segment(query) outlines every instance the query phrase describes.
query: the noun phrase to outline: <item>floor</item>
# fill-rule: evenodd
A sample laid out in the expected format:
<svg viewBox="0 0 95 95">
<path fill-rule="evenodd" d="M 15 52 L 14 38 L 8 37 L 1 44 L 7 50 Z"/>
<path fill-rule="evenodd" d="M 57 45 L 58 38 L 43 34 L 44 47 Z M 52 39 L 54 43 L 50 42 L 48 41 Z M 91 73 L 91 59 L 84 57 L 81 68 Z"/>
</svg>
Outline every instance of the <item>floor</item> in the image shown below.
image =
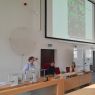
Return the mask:
<svg viewBox="0 0 95 95">
<path fill-rule="evenodd" d="M 91 85 L 78 90 L 74 91 L 70 93 L 64 95 L 95 95 L 95 84 L 93 84 Z"/>
<path fill-rule="evenodd" d="M 78 89 L 70 91 L 70 92 L 65 93 L 65 95 L 83 95 L 81 94 L 76 93 L 78 94 L 74 93 L 77 92 L 80 90 L 81 92 L 81 89 L 79 87 Z M 95 84 L 95 72 L 92 72 L 92 84 Z M 85 91 L 85 92 L 90 91 L 94 89 L 89 89 Z M 91 95 L 89 93 L 86 95 Z M 84 91 L 82 92 L 84 93 Z M 83 86 L 83 88 L 84 88 L 84 87 Z M 92 91 L 92 92 L 93 92 L 94 91 Z"/>
</svg>

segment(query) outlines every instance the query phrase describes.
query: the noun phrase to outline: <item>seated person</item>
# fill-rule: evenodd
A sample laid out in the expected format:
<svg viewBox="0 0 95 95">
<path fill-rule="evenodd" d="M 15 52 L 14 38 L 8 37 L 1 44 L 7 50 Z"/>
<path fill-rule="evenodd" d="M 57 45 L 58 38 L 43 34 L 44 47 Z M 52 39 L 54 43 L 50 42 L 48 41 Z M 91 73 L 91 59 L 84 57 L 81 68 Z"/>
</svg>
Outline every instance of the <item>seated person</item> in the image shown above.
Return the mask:
<svg viewBox="0 0 95 95">
<path fill-rule="evenodd" d="M 60 74 L 60 70 L 59 67 L 55 67 L 55 63 L 53 62 L 49 63 L 47 63 L 43 65 L 42 69 L 45 69 L 45 75 L 51 75 L 58 74 L 56 75 Z M 44 75 L 42 71 L 41 73 L 42 77 Z"/>
<path fill-rule="evenodd" d="M 51 62 L 49 68 L 47 69 L 48 75 L 54 75 L 55 73 L 55 63 L 53 62 Z"/>
</svg>

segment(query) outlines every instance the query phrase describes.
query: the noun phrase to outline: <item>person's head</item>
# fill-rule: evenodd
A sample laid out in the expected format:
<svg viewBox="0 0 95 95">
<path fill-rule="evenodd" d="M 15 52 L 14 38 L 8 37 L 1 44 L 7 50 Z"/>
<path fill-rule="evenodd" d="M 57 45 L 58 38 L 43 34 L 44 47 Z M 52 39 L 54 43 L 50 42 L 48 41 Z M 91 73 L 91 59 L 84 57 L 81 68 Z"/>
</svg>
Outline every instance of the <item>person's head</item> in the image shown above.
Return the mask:
<svg viewBox="0 0 95 95">
<path fill-rule="evenodd" d="M 51 67 L 54 67 L 55 65 L 54 61 L 53 63 L 52 61 L 50 64 Z"/>
<path fill-rule="evenodd" d="M 32 55 L 31 57 L 28 58 L 28 62 L 32 64 L 33 64 L 33 63 L 35 59 Z"/>
</svg>

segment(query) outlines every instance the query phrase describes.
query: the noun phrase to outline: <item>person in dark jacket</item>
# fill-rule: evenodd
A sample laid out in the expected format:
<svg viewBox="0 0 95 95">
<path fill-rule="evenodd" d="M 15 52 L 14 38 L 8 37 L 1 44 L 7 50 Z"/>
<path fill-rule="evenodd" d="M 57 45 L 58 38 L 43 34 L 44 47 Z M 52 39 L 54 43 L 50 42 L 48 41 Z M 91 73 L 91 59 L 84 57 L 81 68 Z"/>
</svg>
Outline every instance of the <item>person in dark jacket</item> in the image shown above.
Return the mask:
<svg viewBox="0 0 95 95">
<path fill-rule="evenodd" d="M 54 75 L 55 73 L 55 63 L 53 62 L 51 62 L 49 67 L 47 71 L 48 71 L 48 75 Z"/>
</svg>

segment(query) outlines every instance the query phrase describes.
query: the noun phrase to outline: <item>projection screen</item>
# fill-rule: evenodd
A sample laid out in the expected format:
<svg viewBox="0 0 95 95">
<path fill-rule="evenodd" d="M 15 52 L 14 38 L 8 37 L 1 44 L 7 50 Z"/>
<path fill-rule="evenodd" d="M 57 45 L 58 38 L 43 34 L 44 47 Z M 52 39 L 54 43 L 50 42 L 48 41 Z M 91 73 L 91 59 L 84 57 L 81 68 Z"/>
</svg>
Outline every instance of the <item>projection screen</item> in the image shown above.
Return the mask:
<svg viewBox="0 0 95 95">
<path fill-rule="evenodd" d="M 94 4 L 88 0 L 45 0 L 45 36 L 46 38 L 59 39 L 69 41 L 81 42 L 86 43 L 90 43 L 94 44 L 95 42 L 94 24 Z"/>
</svg>

